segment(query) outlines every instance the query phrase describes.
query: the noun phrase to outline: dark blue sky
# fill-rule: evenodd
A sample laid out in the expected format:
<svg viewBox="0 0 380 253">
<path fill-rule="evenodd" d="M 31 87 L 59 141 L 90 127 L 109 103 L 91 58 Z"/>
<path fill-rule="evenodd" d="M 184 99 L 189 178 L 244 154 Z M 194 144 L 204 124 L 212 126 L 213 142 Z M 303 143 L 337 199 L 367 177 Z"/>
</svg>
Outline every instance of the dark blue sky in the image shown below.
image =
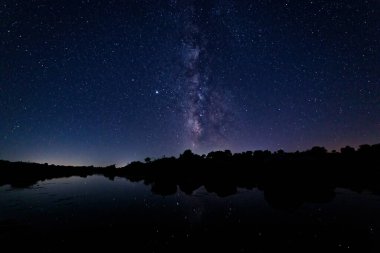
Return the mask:
<svg viewBox="0 0 380 253">
<path fill-rule="evenodd" d="M 116 163 L 120 165 L 149 156 L 177 155 L 189 147 L 199 154 L 218 149 L 230 149 L 234 152 L 261 149 L 294 151 L 303 150 L 319 144 L 333 150 L 345 145 L 357 146 L 362 143 L 380 143 L 380 2 L 375 0 L 319 1 L 233 1 L 224 0 L 204 1 L 116 1 L 74 0 L 57 1 L 4 0 L 0 5 L 0 159 L 45 162 L 60 164 L 89 164 L 102 165 Z"/>
</svg>

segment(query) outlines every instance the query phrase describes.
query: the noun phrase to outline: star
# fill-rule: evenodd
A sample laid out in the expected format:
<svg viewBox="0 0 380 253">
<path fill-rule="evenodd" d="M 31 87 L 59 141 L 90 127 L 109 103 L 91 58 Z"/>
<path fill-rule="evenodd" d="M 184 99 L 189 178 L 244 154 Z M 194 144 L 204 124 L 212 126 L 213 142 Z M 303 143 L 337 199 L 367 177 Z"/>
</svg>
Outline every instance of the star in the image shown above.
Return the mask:
<svg viewBox="0 0 380 253">
<path fill-rule="evenodd" d="M 4 35 L 0 40 L 2 63 L 7 69 L 7 74 L 2 76 L 0 88 L 0 154 L 2 159 L 58 162 L 69 157 L 84 164 L 105 165 L 127 160 L 140 160 L 148 156 L 177 155 L 188 147 L 199 154 L 218 149 L 230 149 L 235 152 L 259 149 L 277 150 L 279 145 L 287 151 L 303 150 L 319 144 L 331 149 L 346 145 L 355 146 L 380 140 L 379 73 L 380 38 L 377 25 L 379 7 L 371 1 L 346 0 L 347 4 L 333 4 L 327 0 L 309 0 L 294 4 L 287 0 L 282 4 L 271 2 L 264 5 L 259 1 L 151 1 L 147 4 L 136 4 L 132 1 L 84 1 L 84 5 L 73 5 L 58 1 L 51 1 L 41 4 L 34 1 L 12 1 L 16 4 L 1 6 Z M 104 13 L 112 13 L 112 19 L 104 18 Z M 28 144 L 39 144 L 37 149 Z"/>
</svg>

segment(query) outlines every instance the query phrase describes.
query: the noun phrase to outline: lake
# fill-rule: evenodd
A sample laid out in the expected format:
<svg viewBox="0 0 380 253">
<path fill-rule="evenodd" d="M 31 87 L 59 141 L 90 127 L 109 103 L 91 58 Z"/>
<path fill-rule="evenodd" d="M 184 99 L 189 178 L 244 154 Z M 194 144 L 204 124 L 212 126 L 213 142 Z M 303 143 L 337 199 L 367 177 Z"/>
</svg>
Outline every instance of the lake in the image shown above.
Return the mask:
<svg viewBox="0 0 380 253">
<path fill-rule="evenodd" d="M 183 251 L 224 250 L 239 252 L 255 251 L 262 252 L 282 250 L 319 251 L 323 250 L 344 251 L 380 252 L 380 196 L 365 192 L 359 193 L 341 188 L 335 189 L 335 196 L 329 201 L 299 203 L 298 205 L 281 208 L 271 205 L 267 195 L 257 188 L 249 189 L 238 189 L 237 194 L 221 197 L 201 187 L 189 195 L 178 190 L 175 194 L 164 196 L 152 193 L 150 186 L 140 182 L 131 182 L 124 178 L 117 177 L 112 180 L 103 176 L 96 176 L 60 178 L 42 181 L 28 188 L 13 188 L 8 185 L 0 187 L 0 241 L 2 246 L 16 249 L 37 250 L 45 252 L 52 252 L 72 250 L 111 250 L 120 249 L 154 252 L 165 252 L 169 250 Z"/>
</svg>

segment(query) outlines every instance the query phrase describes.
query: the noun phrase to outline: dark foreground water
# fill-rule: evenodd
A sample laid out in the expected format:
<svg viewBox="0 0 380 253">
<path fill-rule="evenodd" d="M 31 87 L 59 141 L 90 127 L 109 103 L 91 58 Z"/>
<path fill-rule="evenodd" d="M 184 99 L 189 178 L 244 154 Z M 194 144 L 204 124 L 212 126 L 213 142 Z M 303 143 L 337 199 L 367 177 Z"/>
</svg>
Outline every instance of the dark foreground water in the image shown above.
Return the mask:
<svg viewBox="0 0 380 253">
<path fill-rule="evenodd" d="M 270 206 L 263 193 L 257 189 L 248 190 L 242 189 L 236 194 L 225 197 L 219 197 L 201 187 L 190 196 L 179 191 L 171 196 L 163 196 L 151 193 L 150 188 L 142 183 L 133 183 L 123 178 L 108 179 L 102 176 L 90 176 L 86 178 L 75 177 L 56 179 L 41 182 L 29 188 L 16 189 L 9 186 L 0 186 L 0 242 L 3 249 L 48 251 L 84 250 L 89 251 L 110 250 L 162 252 L 173 251 L 182 252 L 226 250 L 230 252 L 261 252 L 293 250 L 320 252 L 326 250 L 353 252 L 380 252 L 380 197 L 369 193 L 358 193 L 344 189 L 335 189 L 335 197 L 328 203 L 304 203 L 298 206 L 278 209 Z"/>
</svg>

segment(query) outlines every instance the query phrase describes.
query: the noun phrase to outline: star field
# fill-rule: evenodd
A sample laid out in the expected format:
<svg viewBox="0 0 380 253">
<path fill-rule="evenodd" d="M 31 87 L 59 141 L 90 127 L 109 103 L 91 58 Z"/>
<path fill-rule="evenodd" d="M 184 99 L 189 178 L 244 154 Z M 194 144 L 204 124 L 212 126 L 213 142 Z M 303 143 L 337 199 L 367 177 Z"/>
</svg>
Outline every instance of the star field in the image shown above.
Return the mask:
<svg viewBox="0 0 380 253">
<path fill-rule="evenodd" d="M 149 156 L 176 155 L 188 148 L 201 153 L 219 149 L 230 149 L 235 152 L 260 149 L 295 151 L 318 145 L 333 149 L 348 145 L 355 146 L 365 143 L 378 143 L 380 138 L 380 2 L 375 0 L 361 1 L 221 1 L 172 0 L 168 1 L 72 1 L 5 1 L 0 4 L 0 133 L 0 159 L 70 164 L 103 165 L 115 163 L 120 165 Z"/>
</svg>

